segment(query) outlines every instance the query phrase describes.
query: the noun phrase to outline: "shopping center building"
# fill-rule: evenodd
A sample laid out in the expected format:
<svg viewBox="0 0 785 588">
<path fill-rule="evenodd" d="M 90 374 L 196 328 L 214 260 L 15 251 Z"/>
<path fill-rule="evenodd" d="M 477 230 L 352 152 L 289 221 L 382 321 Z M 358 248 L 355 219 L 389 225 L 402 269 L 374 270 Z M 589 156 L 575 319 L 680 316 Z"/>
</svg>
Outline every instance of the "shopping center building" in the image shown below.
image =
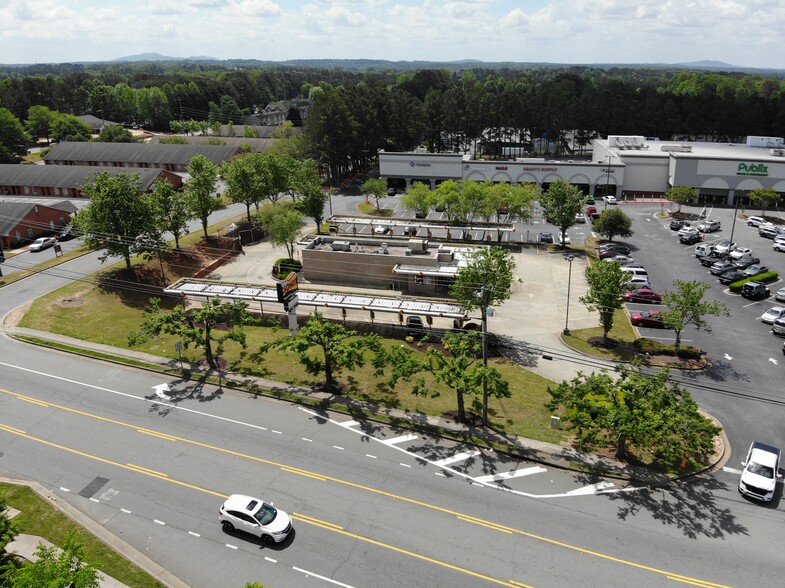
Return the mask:
<svg viewBox="0 0 785 588">
<path fill-rule="evenodd" d="M 469 180 L 517 183 L 535 183 L 545 189 L 555 180 L 565 180 L 596 196 L 611 194 L 627 200 L 645 197 L 659 197 L 670 187 L 685 186 L 695 188 L 699 202 L 732 205 L 737 201 L 744 202 L 749 191 L 760 188 L 771 188 L 780 193 L 785 193 L 785 139 L 778 137 L 748 137 L 745 143 L 722 143 L 649 140 L 641 136 L 611 136 L 594 141 L 591 160 L 584 161 L 542 158 L 517 158 L 509 160 L 475 160 L 460 154 L 405 153 L 379 152 L 380 176 L 387 178 L 390 187 L 402 189 L 417 181 L 426 183 L 432 187 L 445 180 Z"/>
</svg>

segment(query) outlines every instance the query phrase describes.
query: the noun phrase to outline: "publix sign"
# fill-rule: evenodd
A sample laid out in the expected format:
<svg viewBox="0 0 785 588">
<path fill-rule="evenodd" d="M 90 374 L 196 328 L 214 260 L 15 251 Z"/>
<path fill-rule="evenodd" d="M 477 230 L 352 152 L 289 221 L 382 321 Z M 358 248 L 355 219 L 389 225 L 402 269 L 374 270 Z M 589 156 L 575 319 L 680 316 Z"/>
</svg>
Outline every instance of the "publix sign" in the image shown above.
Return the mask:
<svg viewBox="0 0 785 588">
<path fill-rule="evenodd" d="M 737 171 L 737 175 L 748 176 L 757 176 L 768 177 L 768 166 L 761 163 L 742 163 L 744 162 L 738 164 Z"/>
</svg>

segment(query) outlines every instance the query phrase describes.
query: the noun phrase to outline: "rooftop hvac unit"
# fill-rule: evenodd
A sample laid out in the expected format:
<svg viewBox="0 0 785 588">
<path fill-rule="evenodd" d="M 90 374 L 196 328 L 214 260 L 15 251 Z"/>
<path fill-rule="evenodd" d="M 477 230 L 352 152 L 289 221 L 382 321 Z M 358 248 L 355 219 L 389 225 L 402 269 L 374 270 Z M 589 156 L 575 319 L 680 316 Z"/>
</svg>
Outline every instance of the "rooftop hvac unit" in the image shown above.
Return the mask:
<svg viewBox="0 0 785 588">
<path fill-rule="evenodd" d="M 382 243 L 381 244 L 381 252 L 386 255 L 387 254 L 389 254 L 388 247 L 388 243 L 384 242 Z"/>
<path fill-rule="evenodd" d="M 785 149 L 779 148 L 772 148 L 774 149 L 770 149 L 770 153 L 772 156 L 785 157 Z"/>
<path fill-rule="evenodd" d="M 330 248 L 334 251 L 350 251 L 350 241 L 333 241 Z"/>
<path fill-rule="evenodd" d="M 422 239 L 408 239 L 408 247 L 409 251 L 416 253 L 424 253 L 428 251 L 428 240 Z"/>
</svg>

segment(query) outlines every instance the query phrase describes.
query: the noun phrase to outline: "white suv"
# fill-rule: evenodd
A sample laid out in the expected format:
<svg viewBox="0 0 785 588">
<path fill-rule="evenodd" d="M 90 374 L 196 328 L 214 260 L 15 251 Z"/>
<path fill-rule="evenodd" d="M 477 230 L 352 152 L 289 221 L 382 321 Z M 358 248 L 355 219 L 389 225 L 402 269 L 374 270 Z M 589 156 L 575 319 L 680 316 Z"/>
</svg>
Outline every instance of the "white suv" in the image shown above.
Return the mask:
<svg viewBox="0 0 785 588">
<path fill-rule="evenodd" d="M 741 463 L 744 467 L 739 484 L 739 492 L 744 495 L 767 502 L 772 500 L 775 492 L 777 481 L 782 477 L 779 473 L 780 449 L 758 442 L 753 442 L 750 447 L 746 459 Z"/>
<path fill-rule="evenodd" d="M 261 538 L 263 542 L 269 545 L 283 541 L 292 529 L 291 519 L 287 513 L 281 510 L 277 510 L 272 504 L 259 499 L 244 495 L 235 494 L 228 497 L 219 510 L 219 519 L 225 532 L 231 532 L 237 529 Z"/>
</svg>

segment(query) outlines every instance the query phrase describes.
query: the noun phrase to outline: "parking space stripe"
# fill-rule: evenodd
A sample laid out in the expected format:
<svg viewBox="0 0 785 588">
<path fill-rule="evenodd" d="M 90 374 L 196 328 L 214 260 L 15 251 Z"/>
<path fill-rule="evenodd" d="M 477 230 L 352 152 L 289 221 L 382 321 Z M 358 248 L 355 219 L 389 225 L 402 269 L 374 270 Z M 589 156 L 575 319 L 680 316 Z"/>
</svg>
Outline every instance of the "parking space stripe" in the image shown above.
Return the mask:
<svg viewBox="0 0 785 588">
<path fill-rule="evenodd" d="M 495 482 L 540 473 L 547 472 L 546 468 L 539 466 L 536 466 L 527 468 L 500 473 L 477 477 L 475 480 L 482 483 Z"/>
<path fill-rule="evenodd" d="M 481 454 L 481 451 L 477 450 L 473 450 L 459 453 L 447 458 L 433 462 L 433 465 L 440 467 L 475 457 Z"/>
</svg>

